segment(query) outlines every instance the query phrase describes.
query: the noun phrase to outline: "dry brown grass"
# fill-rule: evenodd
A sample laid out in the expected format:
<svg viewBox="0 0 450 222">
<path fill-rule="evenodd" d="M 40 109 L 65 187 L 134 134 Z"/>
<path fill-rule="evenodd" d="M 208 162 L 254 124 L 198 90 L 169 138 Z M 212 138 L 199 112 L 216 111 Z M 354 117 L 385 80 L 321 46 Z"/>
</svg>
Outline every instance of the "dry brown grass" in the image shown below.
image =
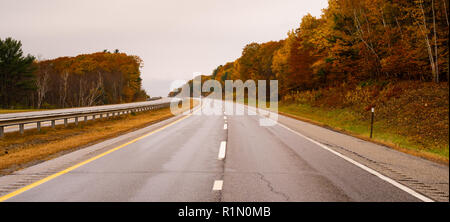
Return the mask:
<svg viewBox="0 0 450 222">
<path fill-rule="evenodd" d="M 39 133 L 35 129 L 25 131 L 25 135 L 20 135 L 18 132 L 5 134 L 4 138 L 0 140 L 0 174 L 6 174 L 34 163 L 54 158 L 63 153 L 68 152 L 94 144 L 117 136 L 155 123 L 169 118 L 173 116 L 168 107 L 163 109 L 115 117 L 114 119 L 89 121 L 85 124 L 82 122 L 77 126 L 71 124 L 66 128 L 60 125 L 53 129 L 50 127 L 43 127 Z M 199 103 L 195 100 L 190 107 L 196 106 Z"/>
<path fill-rule="evenodd" d="M 0 114 L 16 113 L 21 112 L 26 112 L 37 111 L 41 111 L 44 109 L 0 109 Z"/>
</svg>

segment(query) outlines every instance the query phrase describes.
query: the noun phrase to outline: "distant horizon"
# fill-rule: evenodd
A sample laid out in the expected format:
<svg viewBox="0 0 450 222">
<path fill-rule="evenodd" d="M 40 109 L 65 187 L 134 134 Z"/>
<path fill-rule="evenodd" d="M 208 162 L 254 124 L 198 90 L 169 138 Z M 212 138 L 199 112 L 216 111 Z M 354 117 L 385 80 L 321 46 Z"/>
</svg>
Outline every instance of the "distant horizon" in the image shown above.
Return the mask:
<svg viewBox="0 0 450 222">
<path fill-rule="evenodd" d="M 112 51 L 116 49 L 130 55 L 136 55 L 143 59 L 145 65 L 141 70 L 144 88 L 150 96 L 167 96 L 173 80 L 189 80 L 196 71 L 209 76 L 217 66 L 233 61 L 239 57 L 245 45 L 254 42 L 278 41 L 286 37 L 287 31 L 298 28 L 302 17 L 308 13 L 319 18 L 322 9 L 328 6 L 327 0 L 315 1 L 281 0 L 283 1 L 257 0 L 240 1 L 234 0 L 225 2 L 221 1 L 199 0 L 186 2 L 174 1 L 93 1 L 57 1 L 47 0 L 37 3 L 25 0 L 1 2 L 0 6 L 2 39 L 11 37 L 22 42 L 24 53 L 46 59 L 105 51 Z"/>
</svg>

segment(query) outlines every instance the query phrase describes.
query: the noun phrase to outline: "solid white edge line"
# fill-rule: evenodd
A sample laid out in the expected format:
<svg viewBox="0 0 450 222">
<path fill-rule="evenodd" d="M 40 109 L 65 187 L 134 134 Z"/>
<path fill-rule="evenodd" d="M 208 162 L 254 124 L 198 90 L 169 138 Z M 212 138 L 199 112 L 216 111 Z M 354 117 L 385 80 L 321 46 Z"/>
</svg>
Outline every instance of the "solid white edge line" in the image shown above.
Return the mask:
<svg viewBox="0 0 450 222">
<path fill-rule="evenodd" d="M 288 130 L 306 139 L 311 142 L 332 153 L 351 163 L 368 172 L 393 185 L 398 188 L 423 201 L 426 202 L 435 202 L 435 201 L 423 195 L 418 193 L 410 188 L 403 185 L 390 178 L 385 176 L 378 172 L 352 159 L 339 153 L 324 145 L 308 137 L 307 137 L 300 133 L 291 129 L 288 127 L 280 123 L 277 124 Z"/>
<path fill-rule="evenodd" d="M 398 188 L 419 199 L 423 201 L 424 202 L 435 202 L 435 201 L 427 197 L 396 181 L 386 176 L 385 176 L 378 172 L 356 161 L 338 152 L 337 152 L 321 143 L 310 138 L 294 130 L 293 130 L 285 125 L 280 123 L 279 121 L 273 121 L 275 122 L 282 127 L 304 138 L 313 143 L 326 150 L 339 157 L 370 173 Z M 273 113 L 272 111 L 268 111 L 269 113 Z M 247 108 L 249 108 L 248 105 Z"/>
<path fill-rule="evenodd" d="M 226 141 L 222 141 L 220 145 L 218 157 L 219 160 L 221 160 L 225 158 L 226 150 Z"/>
<path fill-rule="evenodd" d="M 212 190 L 215 191 L 217 191 L 222 190 L 223 184 L 223 180 L 215 180 L 213 186 Z"/>
<path fill-rule="evenodd" d="M 226 130 L 227 128 L 227 122 L 226 124 L 225 122 L 224 127 L 223 129 Z"/>
</svg>

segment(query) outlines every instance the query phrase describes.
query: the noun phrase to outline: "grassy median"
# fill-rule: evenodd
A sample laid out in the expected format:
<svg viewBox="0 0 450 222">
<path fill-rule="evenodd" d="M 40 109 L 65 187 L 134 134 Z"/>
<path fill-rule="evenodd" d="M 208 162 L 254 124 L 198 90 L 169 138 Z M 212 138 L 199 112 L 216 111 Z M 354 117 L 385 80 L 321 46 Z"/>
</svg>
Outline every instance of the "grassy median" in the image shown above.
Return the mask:
<svg viewBox="0 0 450 222">
<path fill-rule="evenodd" d="M 43 127 L 39 133 L 36 129 L 26 130 L 24 135 L 20 135 L 18 132 L 10 133 L 6 133 L 4 138 L 0 140 L 0 175 L 5 175 L 17 170 L 61 155 L 105 140 L 111 138 L 142 128 L 174 116 L 171 112 L 169 107 L 157 110 L 135 113 L 120 116 L 108 119 L 89 121 L 86 123 L 80 122 L 78 126 L 71 124 L 67 127 L 61 125 L 57 125 L 54 130 L 50 127 Z M 198 105 L 198 101 L 192 100 L 191 107 Z"/>
</svg>

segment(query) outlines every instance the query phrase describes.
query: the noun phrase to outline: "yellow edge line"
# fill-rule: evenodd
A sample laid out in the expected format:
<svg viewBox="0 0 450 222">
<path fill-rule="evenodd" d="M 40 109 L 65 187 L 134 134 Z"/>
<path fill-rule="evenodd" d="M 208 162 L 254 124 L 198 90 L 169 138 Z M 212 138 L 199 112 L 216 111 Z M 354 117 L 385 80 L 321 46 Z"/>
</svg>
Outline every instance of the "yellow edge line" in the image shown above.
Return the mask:
<svg viewBox="0 0 450 222">
<path fill-rule="evenodd" d="M 162 130 L 166 128 L 191 116 L 193 115 L 191 114 L 188 115 L 172 122 L 144 135 L 130 141 L 119 146 L 109 150 L 96 156 L 75 165 L 65 169 L 52 175 L 21 188 L 10 193 L 0 197 L 0 202 L 2 202 L 13 197 L 33 188 L 42 184 L 55 178 L 71 171 L 77 168 L 95 160 L 124 147 L 153 134 Z"/>
</svg>

